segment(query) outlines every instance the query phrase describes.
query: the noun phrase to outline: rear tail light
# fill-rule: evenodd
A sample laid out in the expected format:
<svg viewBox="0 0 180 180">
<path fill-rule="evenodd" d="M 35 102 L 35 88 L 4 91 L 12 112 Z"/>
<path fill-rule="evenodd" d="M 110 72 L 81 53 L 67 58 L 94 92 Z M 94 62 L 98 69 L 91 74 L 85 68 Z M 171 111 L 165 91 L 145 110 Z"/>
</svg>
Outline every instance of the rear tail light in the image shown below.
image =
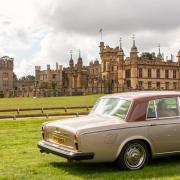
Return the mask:
<svg viewBox="0 0 180 180">
<path fill-rule="evenodd" d="M 42 127 L 41 130 L 42 138 L 44 139 L 45 138 L 44 127 Z"/>
<path fill-rule="evenodd" d="M 74 135 L 73 138 L 74 144 L 77 151 L 79 149 L 78 144 L 78 140 L 76 135 Z"/>
</svg>

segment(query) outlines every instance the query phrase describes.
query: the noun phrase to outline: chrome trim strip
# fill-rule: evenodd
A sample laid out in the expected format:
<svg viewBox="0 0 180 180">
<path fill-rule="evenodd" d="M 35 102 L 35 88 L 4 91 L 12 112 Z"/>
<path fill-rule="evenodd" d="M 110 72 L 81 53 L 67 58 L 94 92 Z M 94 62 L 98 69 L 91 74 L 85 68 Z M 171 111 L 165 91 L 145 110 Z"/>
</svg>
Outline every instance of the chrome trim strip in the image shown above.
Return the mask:
<svg viewBox="0 0 180 180">
<path fill-rule="evenodd" d="M 101 130 L 86 132 L 82 133 L 81 135 L 93 133 L 103 132 L 108 131 L 117 130 L 124 129 L 122 130 L 126 129 L 139 128 L 148 127 L 149 125 L 148 123 L 147 125 L 143 125 L 132 127 L 125 127 L 117 128 L 109 129 Z M 174 124 L 172 125 L 176 124 L 180 125 L 180 121 L 179 123 L 175 123 L 163 124 L 156 124 L 158 125 L 155 124 L 154 126 L 159 126 L 168 125 L 172 124 L 170 125 Z"/>
<path fill-rule="evenodd" d="M 180 153 L 180 151 L 174 151 L 170 152 L 166 152 L 160 153 L 156 153 L 153 155 L 160 155 L 167 154 L 171 154 Z"/>
</svg>

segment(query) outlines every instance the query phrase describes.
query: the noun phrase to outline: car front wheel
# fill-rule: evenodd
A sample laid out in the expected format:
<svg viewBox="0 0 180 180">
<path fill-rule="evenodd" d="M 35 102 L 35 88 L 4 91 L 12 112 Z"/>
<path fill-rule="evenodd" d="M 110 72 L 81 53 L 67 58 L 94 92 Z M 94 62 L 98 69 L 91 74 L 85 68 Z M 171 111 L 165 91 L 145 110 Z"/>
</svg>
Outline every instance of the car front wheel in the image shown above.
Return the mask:
<svg viewBox="0 0 180 180">
<path fill-rule="evenodd" d="M 119 169 L 137 170 L 138 170 L 144 167 L 144 165 L 148 162 L 149 158 L 149 150 L 145 142 L 139 140 L 135 140 L 127 143 L 123 148 L 116 162 Z"/>
</svg>

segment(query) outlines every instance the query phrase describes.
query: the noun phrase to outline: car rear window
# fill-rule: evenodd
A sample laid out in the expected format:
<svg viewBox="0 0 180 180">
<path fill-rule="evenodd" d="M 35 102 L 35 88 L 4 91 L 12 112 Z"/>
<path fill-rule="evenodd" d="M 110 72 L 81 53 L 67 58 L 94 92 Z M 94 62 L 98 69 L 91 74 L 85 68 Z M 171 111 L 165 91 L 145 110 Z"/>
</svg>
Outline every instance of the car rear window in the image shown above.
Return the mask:
<svg viewBox="0 0 180 180">
<path fill-rule="evenodd" d="M 163 98 L 161 99 L 153 100 L 149 102 L 147 113 L 147 119 L 157 118 L 168 117 L 172 117 L 179 116 L 178 106 L 178 102 L 177 98 Z"/>
</svg>

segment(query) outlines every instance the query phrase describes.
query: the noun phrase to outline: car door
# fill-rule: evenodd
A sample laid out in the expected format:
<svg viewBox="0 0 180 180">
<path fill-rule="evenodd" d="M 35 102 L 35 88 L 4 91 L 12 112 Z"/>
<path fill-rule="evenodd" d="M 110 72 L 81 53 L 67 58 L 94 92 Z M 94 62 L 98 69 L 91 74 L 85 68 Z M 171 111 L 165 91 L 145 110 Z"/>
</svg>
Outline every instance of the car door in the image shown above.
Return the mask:
<svg viewBox="0 0 180 180">
<path fill-rule="evenodd" d="M 178 151 L 180 151 L 180 127 L 179 106 L 179 98 L 173 97 L 174 98 L 169 98 L 157 99 L 149 102 L 147 113 L 148 129 L 148 136 L 152 143 L 154 148 L 154 152 L 157 154 L 166 153 L 170 153 Z"/>
</svg>

